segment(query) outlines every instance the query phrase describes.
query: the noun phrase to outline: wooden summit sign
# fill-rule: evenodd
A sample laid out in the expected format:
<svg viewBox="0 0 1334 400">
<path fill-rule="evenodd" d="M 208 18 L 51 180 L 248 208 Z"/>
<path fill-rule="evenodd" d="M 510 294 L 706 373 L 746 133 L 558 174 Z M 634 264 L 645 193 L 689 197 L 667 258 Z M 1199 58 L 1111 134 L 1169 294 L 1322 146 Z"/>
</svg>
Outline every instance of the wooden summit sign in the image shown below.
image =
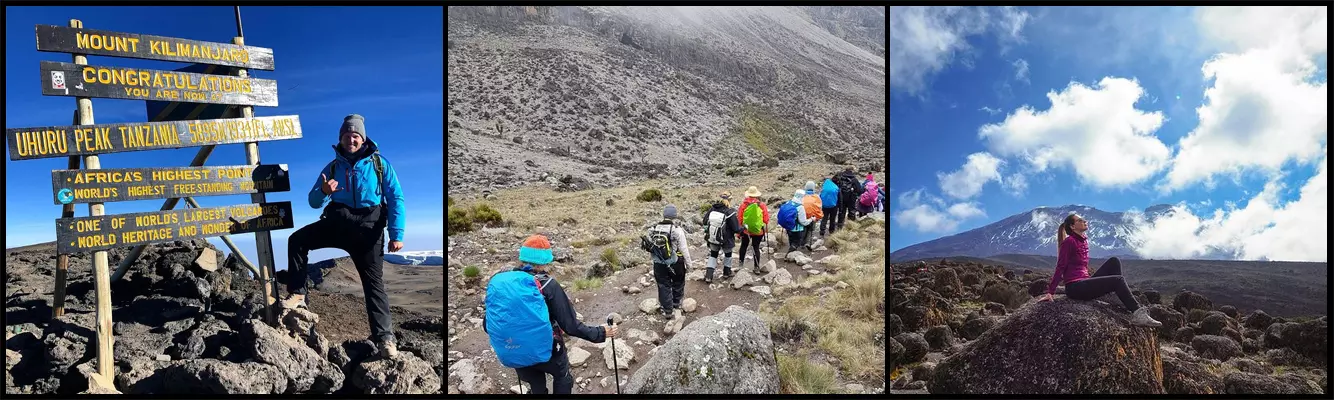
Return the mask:
<svg viewBox="0 0 1334 400">
<path fill-rule="evenodd" d="M 277 107 L 278 103 L 276 80 L 155 70 L 85 65 L 61 62 L 40 61 L 42 95 L 54 96 L 89 97 L 140 100 L 152 100 L 199 103 L 248 105 Z"/>
<path fill-rule="evenodd" d="M 98 251 L 121 247 L 273 230 L 293 228 L 291 202 L 276 202 L 207 208 L 202 208 L 71 218 L 56 219 L 57 237 L 57 254 L 63 254 Z"/>
<path fill-rule="evenodd" d="M 272 49 L 158 36 L 46 25 L 36 25 L 37 51 L 70 53 L 209 64 L 240 67 L 250 69 L 275 70 Z"/>
<path fill-rule="evenodd" d="M 54 204 L 87 203 L 240 194 L 290 191 L 289 176 L 286 164 L 272 165 L 251 165 L 194 167 L 142 168 L 88 170 L 52 170 L 53 196 Z"/>
<path fill-rule="evenodd" d="M 299 116 L 286 116 L 159 122 L 125 123 L 22 128 L 5 129 L 11 160 L 22 160 L 135 151 L 192 147 L 210 145 L 293 139 L 302 138 Z"/>
</svg>

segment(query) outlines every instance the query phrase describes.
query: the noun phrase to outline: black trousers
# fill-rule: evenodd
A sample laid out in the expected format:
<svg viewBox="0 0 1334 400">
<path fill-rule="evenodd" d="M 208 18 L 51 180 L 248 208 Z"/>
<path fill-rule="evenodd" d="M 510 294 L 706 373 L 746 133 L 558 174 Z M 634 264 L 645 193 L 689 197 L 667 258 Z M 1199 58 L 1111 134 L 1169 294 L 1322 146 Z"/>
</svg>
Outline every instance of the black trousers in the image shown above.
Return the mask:
<svg viewBox="0 0 1334 400">
<path fill-rule="evenodd" d="M 530 388 L 530 394 L 547 394 L 547 388 L 545 376 L 549 374 L 553 376 L 553 386 L 554 394 L 570 394 L 575 380 L 570 373 L 567 348 L 564 344 L 556 343 L 550 360 L 527 367 L 517 368 L 516 372 L 520 380 L 528 384 Z"/>
<path fill-rule="evenodd" d="M 743 232 L 741 235 L 741 245 L 739 253 L 739 257 L 738 268 L 743 267 L 748 247 L 753 248 L 754 258 L 754 265 L 758 270 L 760 263 L 760 246 L 765 237 L 761 236 L 752 236 Z"/>
<path fill-rule="evenodd" d="M 822 208 L 823 215 L 824 217 L 820 219 L 819 225 L 819 233 L 821 237 L 825 236 L 826 232 L 832 233 L 836 228 L 834 220 L 838 207 L 831 207 L 829 208 Z M 828 231 L 826 229 L 828 226 Z"/>
<path fill-rule="evenodd" d="M 845 221 L 856 221 L 856 210 L 855 205 L 857 197 L 855 193 L 840 193 L 840 197 L 838 207 L 836 211 L 837 227 L 840 230 L 844 225 Z"/>
<path fill-rule="evenodd" d="M 335 248 L 347 251 L 355 266 L 361 279 L 372 341 L 395 341 L 387 294 L 384 288 L 383 273 L 383 263 L 384 243 L 383 230 L 344 226 L 329 218 L 323 218 L 296 231 L 288 238 L 288 293 L 307 295 L 308 252 L 324 248 Z"/>
<path fill-rule="evenodd" d="M 654 278 L 657 283 L 658 295 L 660 307 L 665 311 L 669 312 L 673 309 L 679 307 L 684 298 L 685 278 L 686 274 L 684 257 L 678 256 L 676 263 L 670 265 L 654 263 Z"/>
<path fill-rule="evenodd" d="M 801 231 L 788 231 L 788 252 L 792 252 L 798 248 L 805 245 L 805 241 L 807 234 L 808 230 L 803 230 Z"/>
<path fill-rule="evenodd" d="M 1126 309 L 1132 312 L 1136 311 L 1139 307 L 1122 275 L 1120 262 L 1117 258 L 1111 257 L 1089 278 L 1071 283 L 1066 285 L 1066 295 L 1072 299 L 1081 300 L 1091 300 L 1115 291 Z"/>
</svg>

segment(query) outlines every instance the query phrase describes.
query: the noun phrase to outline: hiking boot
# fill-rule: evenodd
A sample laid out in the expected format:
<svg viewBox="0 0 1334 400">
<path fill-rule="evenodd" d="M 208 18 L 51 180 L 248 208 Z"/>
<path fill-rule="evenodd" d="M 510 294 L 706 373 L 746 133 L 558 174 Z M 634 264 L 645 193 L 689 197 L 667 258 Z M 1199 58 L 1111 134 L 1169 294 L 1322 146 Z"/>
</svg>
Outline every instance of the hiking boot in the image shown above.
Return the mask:
<svg viewBox="0 0 1334 400">
<path fill-rule="evenodd" d="M 379 343 L 379 351 L 381 355 L 390 358 L 396 358 L 398 355 L 398 351 L 395 342 L 391 341 L 384 341 Z"/>
<path fill-rule="evenodd" d="M 1158 327 L 1162 325 L 1159 321 L 1153 319 L 1149 314 L 1149 309 L 1146 307 L 1141 307 L 1134 312 L 1131 319 L 1131 324 L 1140 326 L 1153 327 Z"/>
<path fill-rule="evenodd" d="M 305 295 L 297 294 L 289 294 L 286 299 L 281 302 L 281 307 L 285 309 L 308 308 Z"/>
<path fill-rule="evenodd" d="M 722 279 L 729 279 L 733 277 L 734 273 L 730 267 L 725 267 L 723 271 Z"/>
<path fill-rule="evenodd" d="M 675 316 L 673 312 L 668 309 L 663 309 L 662 311 L 663 317 L 667 320 L 671 320 L 675 318 Z"/>
<path fill-rule="evenodd" d="M 713 282 L 714 274 L 714 269 L 707 269 L 705 274 L 704 281 L 707 283 L 711 283 Z"/>
</svg>

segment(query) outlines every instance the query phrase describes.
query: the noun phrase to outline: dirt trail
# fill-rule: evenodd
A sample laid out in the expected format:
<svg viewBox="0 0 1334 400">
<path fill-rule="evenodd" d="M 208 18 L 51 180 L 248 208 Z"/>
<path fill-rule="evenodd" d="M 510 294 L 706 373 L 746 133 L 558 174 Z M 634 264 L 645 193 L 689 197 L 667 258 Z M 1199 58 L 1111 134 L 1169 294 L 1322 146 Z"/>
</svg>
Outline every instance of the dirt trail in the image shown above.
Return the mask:
<svg viewBox="0 0 1334 400">
<path fill-rule="evenodd" d="M 637 306 L 647 298 L 657 298 L 657 287 L 651 276 L 651 266 L 639 266 L 620 271 L 606 278 L 601 288 L 573 291 L 573 283 L 561 280 L 575 305 L 575 310 L 583 315 L 582 322 L 589 325 L 603 325 L 607 315 L 615 311 L 625 318 L 620 326 L 621 338 L 631 344 L 635 352 L 635 358 L 628 370 L 619 371 L 622 381 L 627 381 L 651 356 L 647 353 L 657 346 L 651 343 L 634 344 L 638 340 L 627 336 L 631 329 L 657 333 L 664 342 L 672 336 L 662 333 L 667 321 L 656 312 L 651 315 L 643 313 Z M 801 294 L 812 294 L 814 289 L 802 289 L 797 286 L 811 275 L 794 262 L 777 259 L 777 267 L 788 271 L 793 276 L 793 285 L 780 297 L 762 295 L 745 287 L 733 290 L 728 280 L 721 280 L 722 266 L 718 266 L 712 286 L 701 281 L 688 280 L 685 289 L 686 298 L 695 298 L 699 306 L 694 312 L 684 314 L 684 326 L 700 318 L 720 312 L 732 305 L 740 305 L 755 311 L 763 301 Z M 467 357 L 481 357 L 477 366 L 505 392 L 509 394 L 509 387 L 517 384 L 514 371 L 499 364 L 490 347 L 486 333 L 480 328 L 467 324 L 469 331 L 449 346 L 449 350 L 461 352 Z M 599 384 L 602 377 L 613 376 L 597 345 L 571 336 L 566 343 L 571 347 L 580 347 L 591 353 L 585 366 L 571 368 L 572 376 L 594 379 L 584 392 L 575 386 L 574 393 L 616 393 L 615 385 L 610 381 L 605 389 Z M 691 245 L 691 254 L 696 264 L 687 273 L 696 269 L 704 270 L 709 253 L 707 247 Z M 471 295 L 459 294 L 450 300 L 474 307 L 481 305 L 483 290 Z M 832 249 L 809 253 L 800 249 L 815 261 L 835 253 Z M 637 294 L 623 294 L 620 286 L 631 285 L 641 288 L 642 292 Z M 733 255 L 733 272 L 740 272 L 739 243 Z M 648 273 L 651 286 L 640 286 L 638 279 Z M 773 286 L 760 280 L 761 276 L 756 276 L 756 281 L 749 286 Z M 744 269 L 753 268 L 752 255 L 749 251 Z M 773 254 L 764 254 L 761 258 L 761 266 L 773 259 Z M 828 273 L 826 266 L 816 264 L 812 269 Z M 786 245 L 779 244 L 778 250 L 786 250 Z M 626 350 L 617 346 L 618 353 Z"/>
</svg>

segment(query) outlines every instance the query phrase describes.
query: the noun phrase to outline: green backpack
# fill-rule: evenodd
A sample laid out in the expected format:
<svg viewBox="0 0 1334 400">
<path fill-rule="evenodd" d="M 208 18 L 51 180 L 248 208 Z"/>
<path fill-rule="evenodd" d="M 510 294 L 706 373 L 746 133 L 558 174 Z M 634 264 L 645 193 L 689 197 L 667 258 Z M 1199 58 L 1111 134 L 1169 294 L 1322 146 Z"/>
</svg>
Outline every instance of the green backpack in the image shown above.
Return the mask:
<svg viewBox="0 0 1334 400">
<path fill-rule="evenodd" d="M 745 226 L 746 233 L 753 236 L 764 234 L 765 221 L 763 219 L 763 212 L 759 203 L 757 202 L 749 204 L 743 213 L 743 223 Z"/>
</svg>

